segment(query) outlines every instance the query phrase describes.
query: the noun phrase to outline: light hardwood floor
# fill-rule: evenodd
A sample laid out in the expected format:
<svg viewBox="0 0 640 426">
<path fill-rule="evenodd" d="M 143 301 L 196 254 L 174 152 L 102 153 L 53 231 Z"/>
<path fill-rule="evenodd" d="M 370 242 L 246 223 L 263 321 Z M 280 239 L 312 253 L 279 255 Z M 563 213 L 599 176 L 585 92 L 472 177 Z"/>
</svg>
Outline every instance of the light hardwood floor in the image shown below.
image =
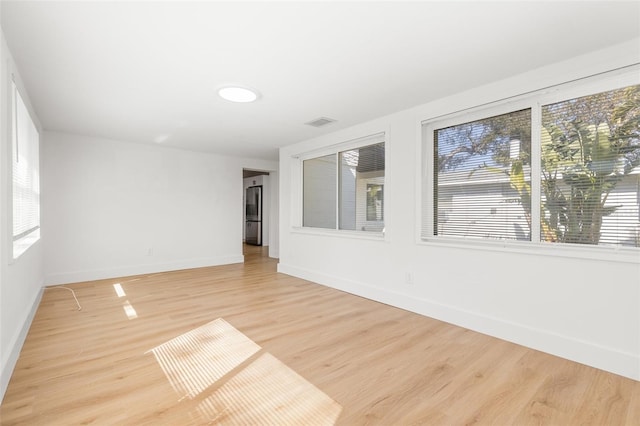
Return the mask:
<svg viewBox="0 0 640 426">
<path fill-rule="evenodd" d="M 640 425 L 640 383 L 467 330 L 275 272 L 277 262 L 266 257 L 266 248 L 246 247 L 246 263 L 74 284 L 67 287 L 74 289 L 83 308 L 79 312 L 70 291 L 59 288 L 46 288 L 0 410 L 0 423 L 32 425 L 116 424 L 120 425 L 263 424 L 369 424 L 392 425 L 428 424 L 443 425 L 482 424 L 507 425 L 547 424 Z"/>
</svg>

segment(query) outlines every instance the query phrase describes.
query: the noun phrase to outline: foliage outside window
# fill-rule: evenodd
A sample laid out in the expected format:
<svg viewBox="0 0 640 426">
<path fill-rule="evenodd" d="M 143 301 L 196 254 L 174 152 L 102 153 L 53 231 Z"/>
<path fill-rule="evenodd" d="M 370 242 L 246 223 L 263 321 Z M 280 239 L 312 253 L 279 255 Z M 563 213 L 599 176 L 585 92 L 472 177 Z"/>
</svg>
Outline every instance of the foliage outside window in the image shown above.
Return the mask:
<svg viewBox="0 0 640 426">
<path fill-rule="evenodd" d="M 531 110 L 524 110 L 438 129 L 437 124 L 423 125 L 428 133 L 432 131 L 434 156 L 433 233 L 423 233 L 423 238 L 431 235 L 481 239 L 522 240 L 589 245 L 608 245 L 640 247 L 640 85 L 623 88 L 540 106 L 536 116 L 541 116 L 540 131 L 532 140 Z M 540 154 L 539 161 L 532 164 L 531 149 L 533 139 L 539 141 L 535 148 Z M 531 184 L 532 176 L 540 176 L 539 189 Z"/>
<path fill-rule="evenodd" d="M 302 162 L 303 174 L 303 187 L 302 226 L 307 227 L 374 232 L 382 232 L 384 228 L 383 215 L 383 195 L 385 168 L 385 157 L 384 142 L 376 142 L 384 139 L 384 134 L 361 139 L 364 145 L 322 156 L 307 159 Z"/>
</svg>

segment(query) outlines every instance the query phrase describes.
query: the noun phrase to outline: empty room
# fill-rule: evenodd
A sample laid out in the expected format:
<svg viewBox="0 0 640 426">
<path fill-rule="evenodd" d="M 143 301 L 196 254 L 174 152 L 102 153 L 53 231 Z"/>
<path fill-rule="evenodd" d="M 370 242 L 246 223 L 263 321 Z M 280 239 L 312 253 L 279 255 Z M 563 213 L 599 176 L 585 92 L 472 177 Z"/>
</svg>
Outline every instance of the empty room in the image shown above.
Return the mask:
<svg viewBox="0 0 640 426">
<path fill-rule="evenodd" d="M 0 425 L 466 425 L 640 425 L 640 1 L 12 1 L 0 0 Z"/>
</svg>

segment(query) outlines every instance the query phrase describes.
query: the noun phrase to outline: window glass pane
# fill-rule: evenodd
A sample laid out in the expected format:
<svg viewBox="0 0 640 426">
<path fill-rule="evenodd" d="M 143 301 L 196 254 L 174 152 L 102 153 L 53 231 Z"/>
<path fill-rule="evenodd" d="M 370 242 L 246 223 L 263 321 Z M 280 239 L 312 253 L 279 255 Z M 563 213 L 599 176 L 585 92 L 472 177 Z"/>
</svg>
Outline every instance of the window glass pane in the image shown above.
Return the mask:
<svg viewBox="0 0 640 426">
<path fill-rule="evenodd" d="M 543 213 L 541 220 L 541 241 L 597 245 L 620 245 L 640 247 L 640 211 L 639 207 L 640 189 L 640 85 L 624 88 L 542 106 L 541 163 L 541 198 Z"/>
<path fill-rule="evenodd" d="M 531 240 L 531 189 L 530 185 L 531 111 L 527 109 L 506 114 L 435 130 L 434 135 L 434 235 L 470 238 L 509 240 Z"/>
<path fill-rule="evenodd" d="M 303 226 L 310 227 L 336 229 L 336 204 L 337 200 L 336 193 L 337 171 L 335 154 L 310 159 L 303 162 Z"/>
<path fill-rule="evenodd" d="M 14 86 L 13 123 L 12 182 L 13 247 L 13 257 L 17 258 L 31 245 L 39 239 L 40 215 L 39 197 L 40 193 L 39 183 L 39 134 L 19 93 Z"/>
<path fill-rule="evenodd" d="M 382 221 L 384 218 L 384 184 L 367 184 L 367 214 L 366 221 Z"/>
<path fill-rule="evenodd" d="M 376 232 L 382 232 L 384 228 L 383 213 L 383 198 L 385 167 L 385 151 L 384 142 L 338 153 L 340 161 L 339 177 L 340 185 L 340 221 L 339 219 L 340 229 Z"/>
</svg>

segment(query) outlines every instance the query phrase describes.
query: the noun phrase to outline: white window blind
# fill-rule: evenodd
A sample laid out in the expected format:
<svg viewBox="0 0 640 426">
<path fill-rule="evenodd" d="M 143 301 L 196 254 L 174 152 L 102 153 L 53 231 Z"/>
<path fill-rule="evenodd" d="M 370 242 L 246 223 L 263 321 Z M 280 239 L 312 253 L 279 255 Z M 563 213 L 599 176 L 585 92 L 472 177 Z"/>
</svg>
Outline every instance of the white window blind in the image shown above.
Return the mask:
<svg viewBox="0 0 640 426">
<path fill-rule="evenodd" d="M 530 240 L 531 202 L 530 188 L 531 110 L 527 109 L 510 113 L 434 130 L 434 220 L 433 229 L 434 235 L 452 237 L 509 240 Z"/>
<path fill-rule="evenodd" d="M 40 205 L 39 198 L 40 194 L 39 163 L 39 133 L 18 90 L 14 84 L 13 89 L 14 98 L 13 107 L 12 181 L 13 229 L 13 258 L 18 257 L 39 238 L 40 218 Z"/>
<path fill-rule="evenodd" d="M 336 229 L 336 155 L 332 154 L 324 156 L 310 159 L 303 161 L 303 226 L 309 227 Z"/>
<path fill-rule="evenodd" d="M 544 214 L 541 219 L 541 240 L 549 242 L 597 245 L 620 245 L 640 247 L 640 171 L 638 167 L 640 163 L 640 86 L 631 86 L 624 88 L 600 93 L 542 106 L 541 163 L 541 199 Z"/>
<path fill-rule="evenodd" d="M 384 188 L 385 162 L 384 133 L 349 142 L 344 150 L 336 149 L 335 153 L 303 160 L 303 227 L 309 227 L 374 232 L 382 232 L 384 228 Z"/>
</svg>

